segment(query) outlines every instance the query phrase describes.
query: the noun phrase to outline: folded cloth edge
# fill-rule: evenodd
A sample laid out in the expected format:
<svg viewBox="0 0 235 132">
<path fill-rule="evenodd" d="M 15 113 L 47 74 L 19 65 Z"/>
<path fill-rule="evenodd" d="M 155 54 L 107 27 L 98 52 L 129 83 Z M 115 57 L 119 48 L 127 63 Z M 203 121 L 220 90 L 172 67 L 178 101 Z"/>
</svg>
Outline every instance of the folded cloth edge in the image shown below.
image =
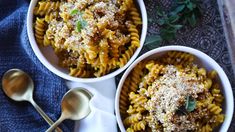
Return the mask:
<svg viewBox="0 0 235 132">
<path fill-rule="evenodd" d="M 84 83 L 76 82 L 66 81 L 66 85 L 70 88 L 83 88 L 89 91 L 93 94 L 93 96 L 90 102 L 91 112 L 87 117 L 79 121 L 76 121 L 76 124 L 74 130 L 75 132 L 79 131 L 80 132 L 88 132 L 96 130 L 97 131 L 107 132 L 112 131 L 114 132 L 117 131 L 117 127 L 116 118 L 114 114 L 114 105 L 116 89 L 115 79 L 113 78 L 112 78 L 107 80 L 99 82 L 89 83 Z M 108 119 L 108 121 L 102 121 L 103 118 Z M 98 121 L 93 121 L 95 120 L 100 120 Z M 90 121 L 92 122 L 90 124 L 89 120 Z M 102 103 L 99 102 L 102 101 Z"/>
</svg>

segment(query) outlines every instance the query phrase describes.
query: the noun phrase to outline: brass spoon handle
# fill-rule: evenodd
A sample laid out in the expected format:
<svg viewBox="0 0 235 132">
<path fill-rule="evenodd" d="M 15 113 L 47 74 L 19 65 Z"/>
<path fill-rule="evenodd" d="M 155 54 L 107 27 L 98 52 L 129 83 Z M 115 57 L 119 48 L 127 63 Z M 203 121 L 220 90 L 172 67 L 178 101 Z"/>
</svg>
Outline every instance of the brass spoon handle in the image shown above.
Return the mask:
<svg viewBox="0 0 235 132">
<path fill-rule="evenodd" d="M 50 126 L 51 127 L 47 129 L 46 132 L 52 132 L 61 122 L 65 119 L 63 115 L 61 115 L 61 116 L 54 124 Z"/>
<path fill-rule="evenodd" d="M 45 120 L 50 126 L 54 124 L 54 123 L 45 113 L 35 102 L 34 100 L 30 100 L 31 103 L 34 107 Z M 64 132 L 58 127 L 57 126 L 56 131 L 59 132 Z"/>
</svg>

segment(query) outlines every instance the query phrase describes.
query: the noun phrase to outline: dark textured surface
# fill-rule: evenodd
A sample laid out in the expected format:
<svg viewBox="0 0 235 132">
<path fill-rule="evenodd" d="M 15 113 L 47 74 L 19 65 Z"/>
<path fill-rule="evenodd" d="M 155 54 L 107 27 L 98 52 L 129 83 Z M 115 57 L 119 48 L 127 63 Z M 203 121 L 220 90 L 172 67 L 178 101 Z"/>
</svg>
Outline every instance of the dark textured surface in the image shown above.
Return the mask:
<svg viewBox="0 0 235 132">
<path fill-rule="evenodd" d="M 218 7 L 216 0 L 203 0 L 201 5 L 202 17 L 201 19 L 194 28 L 187 26 L 180 30 L 177 35 L 175 39 L 169 42 L 163 42 L 159 46 L 173 45 L 181 45 L 191 47 L 200 50 L 208 55 L 214 59 L 223 69 L 226 73 L 231 83 L 233 89 L 233 93 L 235 93 L 235 87 L 234 74 L 232 68 L 228 50 L 227 45 L 224 34 Z M 151 19 L 148 24 L 148 36 L 156 34 L 159 34 L 159 28 L 156 23 L 157 23 L 156 7 L 160 5 L 165 11 L 170 10 L 173 4 L 171 0 L 144 0 L 147 11 L 148 19 Z M 141 52 L 141 54 L 145 53 L 153 48 L 157 48 L 159 45 L 149 47 L 145 46 L 144 47 Z M 235 120 L 233 116 L 233 120 L 230 127 L 229 132 L 235 132 Z M 117 82 L 118 82 L 122 75 L 117 76 Z"/>
<path fill-rule="evenodd" d="M 64 80 L 61 79 L 46 69 L 39 61 L 34 54 L 30 46 L 27 35 L 26 28 L 26 18 L 29 1 L 0 0 L 0 80 L 4 72 L 11 68 L 19 68 L 23 70 L 28 73 L 34 81 L 35 85 L 34 98 L 37 103 L 46 113 L 50 118 L 54 121 L 58 119 L 61 111 L 60 104 L 62 97 L 68 89 L 64 84 Z M 0 132 L 22 132 L 33 131 L 37 132 L 44 131 L 50 126 L 44 120 L 37 112 L 30 103 L 26 102 L 17 102 L 13 101 L 6 97 L 2 90 L 2 86 L 0 83 Z M 65 131 L 72 131 L 74 125 L 73 121 L 64 121 L 63 125 L 59 126 Z"/>
</svg>

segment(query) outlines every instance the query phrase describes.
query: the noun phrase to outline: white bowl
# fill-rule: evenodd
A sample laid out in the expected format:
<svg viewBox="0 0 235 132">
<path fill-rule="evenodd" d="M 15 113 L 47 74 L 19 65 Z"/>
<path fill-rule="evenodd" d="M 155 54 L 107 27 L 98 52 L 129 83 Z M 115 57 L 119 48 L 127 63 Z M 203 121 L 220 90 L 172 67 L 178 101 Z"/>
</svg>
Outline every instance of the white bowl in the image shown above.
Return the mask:
<svg viewBox="0 0 235 132">
<path fill-rule="evenodd" d="M 137 3 L 140 9 L 142 20 L 142 27 L 140 39 L 140 46 L 135 52 L 131 58 L 128 62 L 124 67 L 120 68 L 113 72 L 101 77 L 97 78 L 79 78 L 71 76 L 69 74 L 67 69 L 59 67 L 58 64 L 58 59 L 53 50 L 51 49 L 53 48 L 47 47 L 39 48 L 37 44 L 34 36 L 33 25 L 33 10 L 38 0 L 32 0 L 29 7 L 27 17 L 27 31 L 30 43 L 33 50 L 37 57 L 43 65 L 55 74 L 67 80 L 86 83 L 92 82 L 96 82 L 104 80 L 115 77 L 117 75 L 126 69 L 135 59 L 138 55 L 142 48 L 144 43 L 147 31 L 147 15 L 145 6 L 143 0 L 136 0 Z"/>
<path fill-rule="evenodd" d="M 125 130 L 121 117 L 119 109 L 119 99 L 123 84 L 126 78 L 133 68 L 140 62 L 145 59 L 157 58 L 158 57 L 164 53 L 170 51 L 180 51 L 192 54 L 196 57 L 195 63 L 199 65 L 200 66 L 204 67 L 208 70 L 212 70 L 213 69 L 217 71 L 219 80 L 220 82 L 222 91 L 225 99 L 224 102 L 223 107 L 223 111 L 225 115 L 225 119 L 220 128 L 219 131 L 223 132 L 227 131 L 230 125 L 232 119 L 234 107 L 233 96 L 231 85 L 224 71 L 223 70 L 214 60 L 204 53 L 198 50 L 191 48 L 183 46 L 167 46 L 159 48 L 150 51 L 144 54 L 131 64 L 127 70 L 126 70 L 119 83 L 118 88 L 116 93 L 115 104 L 115 109 L 118 125 L 122 132 L 126 131 Z"/>
</svg>

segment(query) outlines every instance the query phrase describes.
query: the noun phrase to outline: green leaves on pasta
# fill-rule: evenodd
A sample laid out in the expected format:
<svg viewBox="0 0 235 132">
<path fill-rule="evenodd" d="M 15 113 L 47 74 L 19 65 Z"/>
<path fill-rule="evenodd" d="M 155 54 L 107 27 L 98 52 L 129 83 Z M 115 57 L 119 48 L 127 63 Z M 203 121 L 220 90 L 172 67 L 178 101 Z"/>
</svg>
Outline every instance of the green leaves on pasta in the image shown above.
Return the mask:
<svg viewBox="0 0 235 132">
<path fill-rule="evenodd" d="M 78 13 L 78 11 L 79 10 L 75 9 L 71 11 L 70 14 L 70 15 L 74 15 Z"/>
<path fill-rule="evenodd" d="M 70 15 L 74 15 L 79 14 L 77 15 L 82 15 L 82 11 L 81 13 L 78 9 L 75 9 L 71 11 L 70 14 Z"/>
<path fill-rule="evenodd" d="M 193 111 L 196 107 L 196 100 L 190 96 L 187 96 L 186 99 L 185 105 L 185 109 L 189 112 Z"/>
<path fill-rule="evenodd" d="M 186 96 L 185 103 L 185 105 L 183 105 L 180 107 L 179 108 L 176 112 L 176 114 L 181 115 L 186 115 L 189 113 L 187 112 L 192 112 L 196 107 L 196 100 L 190 96 L 188 96 L 190 95 Z"/>
<path fill-rule="evenodd" d="M 79 10 L 75 9 L 70 12 L 71 15 L 74 15 L 78 14 L 79 16 L 79 20 L 76 21 L 76 28 L 75 28 L 77 32 L 81 32 L 81 30 L 87 26 L 87 20 L 86 22 L 83 18 L 82 20 L 82 14 Z"/>
<path fill-rule="evenodd" d="M 76 30 L 77 32 L 81 32 L 82 26 L 80 21 L 77 21 L 76 24 Z"/>
<path fill-rule="evenodd" d="M 78 20 L 76 23 L 76 30 L 77 32 L 81 32 L 81 30 L 87 26 L 87 22 L 86 21 L 82 19 L 83 20 Z"/>
</svg>

